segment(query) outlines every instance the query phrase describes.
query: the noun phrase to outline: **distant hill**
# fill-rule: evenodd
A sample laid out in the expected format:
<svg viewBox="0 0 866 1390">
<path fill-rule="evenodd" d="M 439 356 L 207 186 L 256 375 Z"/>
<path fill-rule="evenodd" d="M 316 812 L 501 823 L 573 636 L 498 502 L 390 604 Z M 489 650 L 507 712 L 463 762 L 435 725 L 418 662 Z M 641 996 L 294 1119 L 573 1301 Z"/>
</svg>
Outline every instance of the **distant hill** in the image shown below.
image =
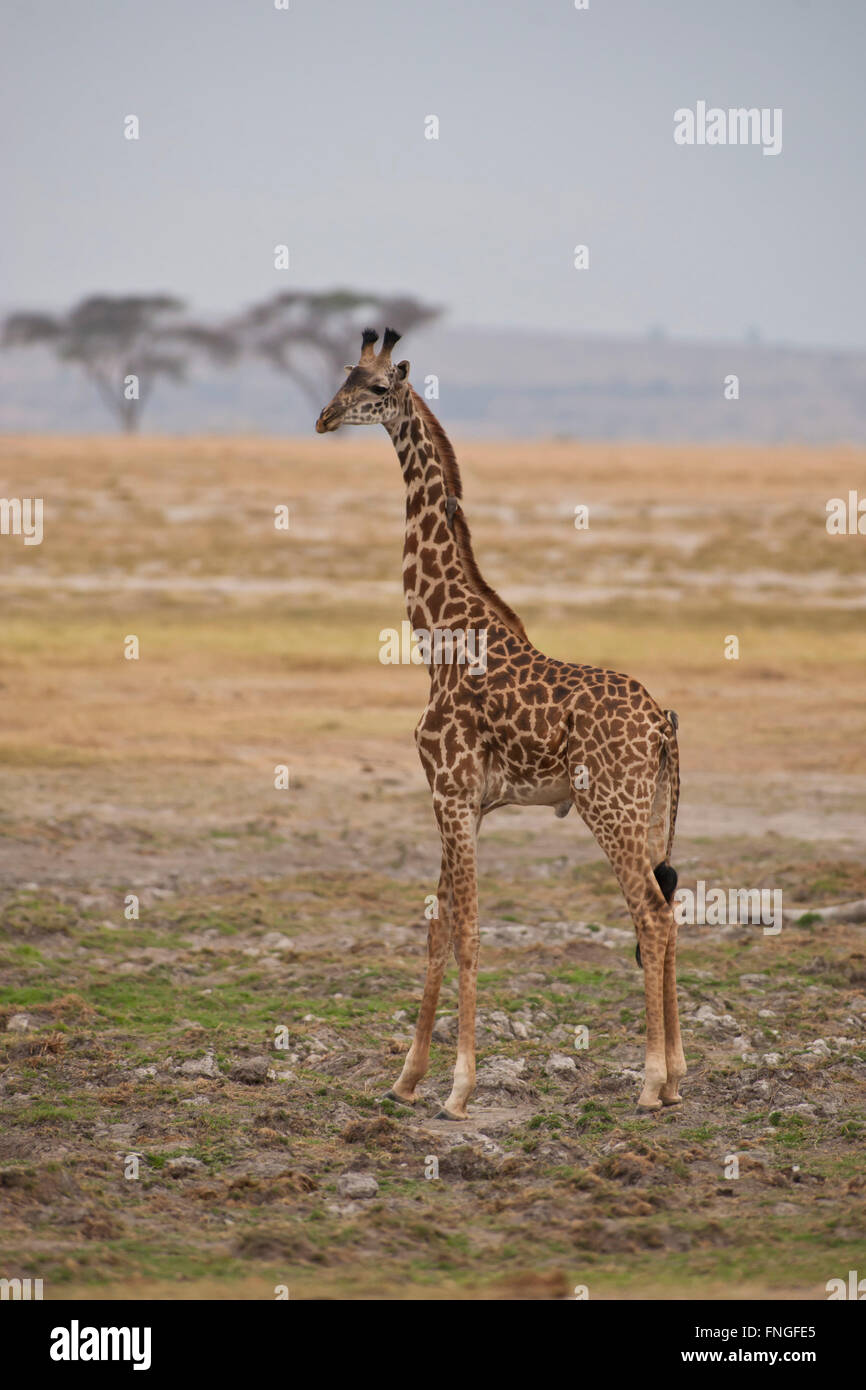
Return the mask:
<svg viewBox="0 0 866 1390">
<path fill-rule="evenodd" d="M 439 326 L 408 336 L 399 348 L 412 360 L 412 381 L 422 393 L 426 376 L 439 378 L 439 399 L 430 403 L 454 435 L 683 441 L 866 442 L 866 352 L 798 349 L 757 343 L 703 343 L 666 339 L 582 338 L 517 330 L 474 329 Z M 143 418 L 146 431 L 174 433 L 250 433 L 285 435 L 311 432 L 316 412 L 290 382 L 261 364 L 249 363 L 227 371 L 198 367 L 185 388 L 159 384 Z M 0 353 L 0 430 L 7 432 L 109 433 L 114 427 L 93 389 L 75 369 L 61 366 L 45 351 Z M 728 401 L 723 396 L 724 379 L 732 373 L 739 377 L 740 400 Z"/>
</svg>

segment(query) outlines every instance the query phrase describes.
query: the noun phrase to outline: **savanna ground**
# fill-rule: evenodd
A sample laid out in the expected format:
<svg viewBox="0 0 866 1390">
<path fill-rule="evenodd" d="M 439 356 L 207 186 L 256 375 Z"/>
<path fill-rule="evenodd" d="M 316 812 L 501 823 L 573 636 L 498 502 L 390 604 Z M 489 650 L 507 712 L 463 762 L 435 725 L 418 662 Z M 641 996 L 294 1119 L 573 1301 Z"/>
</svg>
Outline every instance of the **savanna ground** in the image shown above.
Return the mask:
<svg viewBox="0 0 866 1390">
<path fill-rule="evenodd" d="M 45 543 L 0 537 L 2 612 L 0 762 L 0 1276 L 43 1277 L 46 1297 L 250 1297 L 412 1298 L 565 1297 L 579 1283 L 594 1297 L 824 1297 L 827 1279 L 866 1269 L 866 925 L 822 923 L 811 909 L 865 897 L 864 538 L 826 535 L 825 501 L 866 483 L 863 451 L 482 443 L 461 450 L 468 513 L 482 570 L 519 609 L 536 644 L 553 656 L 624 668 L 679 714 L 683 788 L 676 853 L 681 885 L 783 889 L 786 926 L 774 937 L 754 925 L 681 929 L 681 1005 L 689 1070 L 679 1110 L 638 1114 L 643 1026 L 642 978 L 633 961 L 634 935 L 612 875 L 583 825 L 541 809 L 499 811 L 482 829 L 479 1085 L 467 1125 L 434 1120 L 453 1067 L 454 969 L 445 978 L 432 1065 L 416 1114 L 379 1102 L 407 1048 L 424 974 L 426 897 L 436 891 L 439 847 L 411 731 L 425 700 L 424 668 L 379 664 L 379 630 L 400 625 L 401 490 L 397 464 L 382 432 L 304 441 L 5 439 L 0 494 L 45 498 Z M 590 505 L 590 530 L 574 530 L 574 505 Z M 291 505 L 290 531 L 274 529 L 273 508 Z M 290 790 L 274 789 L 275 765 L 289 765 Z M 141 659 L 124 660 L 124 638 L 136 635 Z M 739 661 L 723 657 L 728 636 L 739 637 Z M 124 916 L 128 894 L 141 901 L 138 921 Z M 574 1049 L 578 1026 L 589 1028 L 589 1048 Z"/>
</svg>

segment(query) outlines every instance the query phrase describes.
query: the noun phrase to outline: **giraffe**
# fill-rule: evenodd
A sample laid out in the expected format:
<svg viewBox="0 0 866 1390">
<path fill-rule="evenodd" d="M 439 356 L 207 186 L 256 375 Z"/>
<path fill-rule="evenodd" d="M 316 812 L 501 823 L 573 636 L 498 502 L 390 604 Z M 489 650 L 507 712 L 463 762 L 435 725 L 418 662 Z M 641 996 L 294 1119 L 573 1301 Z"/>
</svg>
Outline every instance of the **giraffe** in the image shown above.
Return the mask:
<svg viewBox="0 0 866 1390">
<path fill-rule="evenodd" d="M 505 805 L 550 805 L 561 818 L 575 807 L 611 864 L 637 931 L 636 962 L 643 968 L 646 1018 L 645 1075 L 637 1106 L 650 1112 L 680 1103 L 679 1084 L 686 1071 L 678 1017 L 676 977 L 676 923 L 671 903 L 678 876 L 670 863 L 679 791 L 677 715 L 660 707 L 639 682 L 621 673 L 549 659 L 532 645 L 516 612 L 481 578 L 463 509 L 461 479 L 455 454 L 442 426 L 408 381 L 409 362 L 390 360 L 400 334 L 387 328 L 377 354 L 378 332 L 364 329 L 360 358 L 315 423 L 318 434 L 348 425 L 383 424 L 395 447 L 407 492 L 402 578 L 409 619 L 416 633 L 486 633 L 485 661 L 438 660 L 428 644 L 430 695 L 415 732 L 418 753 L 429 784 L 441 842 L 438 914 L 429 923 L 426 979 L 413 1040 L 398 1079 L 385 1098 L 410 1106 L 426 1072 L 440 984 L 452 949 L 458 966 L 458 1040 L 452 1090 L 437 1118 L 464 1120 L 475 1083 L 475 1021 L 479 934 L 477 887 L 477 836 L 483 817 Z"/>
</svg>

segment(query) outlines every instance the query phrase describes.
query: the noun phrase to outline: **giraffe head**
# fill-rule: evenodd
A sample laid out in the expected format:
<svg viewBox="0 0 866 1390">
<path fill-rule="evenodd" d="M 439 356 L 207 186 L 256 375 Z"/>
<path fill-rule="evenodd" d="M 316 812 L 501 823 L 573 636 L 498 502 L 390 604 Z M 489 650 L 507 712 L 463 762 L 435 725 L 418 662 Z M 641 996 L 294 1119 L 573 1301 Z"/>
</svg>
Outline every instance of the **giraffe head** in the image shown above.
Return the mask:
<svg viewBox="0 0 866 1390">
<path fill-rule="evenodd" d="M 346 368 L 347 378 L 330 402 L 322 411 L 316 423 L 317 433 L 331 432 L 346 424 L 362 425 L 388 422 L 400 414 L 407 385 L 409 362 L 404 360 L 395 365 L 391 361 L 391 351 L 401 335 L 386 327 L 381 350 L 374 354 L 374 345 L 380 335 L 370 328 L 363 331 L 361 355 L 357 364 Z"/>
</svg>

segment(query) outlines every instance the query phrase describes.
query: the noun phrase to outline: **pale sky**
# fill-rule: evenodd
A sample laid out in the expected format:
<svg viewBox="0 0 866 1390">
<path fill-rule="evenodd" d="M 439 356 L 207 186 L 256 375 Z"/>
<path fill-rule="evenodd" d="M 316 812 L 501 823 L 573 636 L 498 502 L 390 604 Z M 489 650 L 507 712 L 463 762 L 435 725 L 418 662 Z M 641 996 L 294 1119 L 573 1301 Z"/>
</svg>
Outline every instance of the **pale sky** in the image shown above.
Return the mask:
<svg viewBox="0 0 866 1390">
<path fill-rule="evenodd" d="M 228 312 L 280 289 L 341 285 L 412 294 L 448 306 L 450 323 L 513 326 L 592 334 L 643 333 L 654 324 L 679 337 L 739 338 L 753 326 L 769 341 L 866 347 L 866 278 L 863 267 L 866 214 L 866 4 L 861 0 L 594 0 L 584 12 L 568 0 L 292 0 L 286 13 L 267 0 L 29 0 L 7 8 L 2 20 L 5 215 L 1 304 L 61 309 L 86 293 L 163 290 L 179 293 L 199 311 Z M 774 159 L 755 147 L 678 147 L 673 140 L 674 110 L 698 103 L 783 109 L 783 148 Z M 290 270 L 272 268 L 276 243 L 290 246 Z M 590 246 L 589 270 L 573 269 L 573 247 Z M 124 117 L 140 118 L 140 141 L 123 139 Z M 428 115 L 440 119 L 439 141 L 423 138 Z"/>
</svg>

